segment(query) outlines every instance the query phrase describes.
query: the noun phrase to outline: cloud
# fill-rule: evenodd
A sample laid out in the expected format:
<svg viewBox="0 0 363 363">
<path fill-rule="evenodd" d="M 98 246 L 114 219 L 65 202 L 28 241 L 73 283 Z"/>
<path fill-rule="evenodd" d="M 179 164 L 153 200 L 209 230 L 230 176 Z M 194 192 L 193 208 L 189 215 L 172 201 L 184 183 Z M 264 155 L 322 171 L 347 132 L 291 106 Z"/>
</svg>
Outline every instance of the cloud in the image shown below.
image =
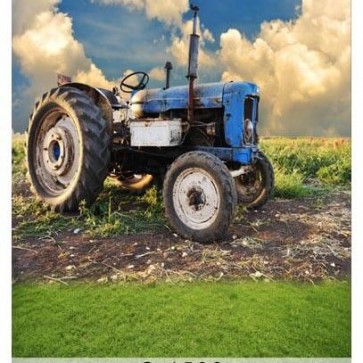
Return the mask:
<svg viewBox="0 0 363 363">
<path fill-rule="evenodd" d="M 165 69 L 161 67 L 157 67 L 150 70 L 149 73 L 150 78 L 158 81 L 162 81 L 164 80 L 166 76 L 165 75 Z"/>
<path fill-rule="evenodd" d="M 202 32 L 202 37 L 204 40 L 205 41 L 213 43 L 215 42 L 215 39 L 213 35 L 209 29 L 204 29 Z"/>
<path fill-rule="evenodd" d="M 103 73 L 100 69 L 95 66 L 95 64 L 91 63 L 89 67 L 90 68 L 88 68 L 84 70 L 78 71 L 74 79 L 76 81 L 82 83 L 96 86 L 102 88 L 111 89 L 115 86 L 116 82 L 117 81 L 110 81 L 106 79 Z"/>
<path fill-rule="evenodd" d="M 186 66 L 188 63 L 189 43 L 190 35 L 192 33 L 193 21 L 191 20 L 183 22 L 180 28 L 180 32 L 179 36 L 176 32 L 172 35 L 171 41 L 171 45 L 168 47 L 167 51 L 171 54 L 178 65 Z M 206 42 L 215 42 L 214 38 L 211 32 L 207 29 L 202 30 L 198 21 L 197 32 L 200 36 L 200 40 L 199 55 L 198 63 L 204 66 L 209 67 L 213 67 L 215 64 L 215 58 L 214 54 L 208 51 L 205 47 Z"/>
<path fill-rule="evenodd" d="M 106 5 L 121 5 L 133 10 L 144 11 L 148 19 L 155 19 L 163 23 L 171 28 L 171 44 L 167 48 L 167 52 L 172 55 L 177 65 L 186 66 L 188 62 L 189 42 L 189 36 L 192 31 L 192 20 L 184 21 L 182 17 L 189 9 L 189 0 L 92 0 L 93 3 L 100 3 Z M 211 31 L 206 28 L 201 29 L 199 23 L 197 32 L 200 36 L 199 63 L 210 68 L 214 63 L 213 59 L 215 55 L 206 50 L 205 46 L 207 42 L 213 43 L 215 40 Z"/>
<path fill-rule="evenodd" d="M 245 80 L 257 83 L 261 88 L 261 130 L 264 135 L 337 135 L 350 136 L 350 0 L 323 0 L 319 1 L 303 0 L 301 16 L 294 21 L 275 20 L 261 24 L 260 32 L 253 42 L 238 30 L 230 29 L 215 39 L 211 31 L 198 23 L 200 38 L 199 64 L 204 67 L 200 73 L 202 78 L 211 74 L 215 77 L 223 69 L 222 80 Z M 78 81 L 110 89 L 116 83 L 107 79 L 100 68 L 86 55 L 84 47 L 74 36 L 72 18 L 57 8 L 62 0 L 39 0 L 31 2 L 26 0 L 13 0 L 13 55 L 29 82 L 15 91 L 14 106 L 17 123 L 21 119 L 23 129 L 27 121 L 24 113 L 30 111 L 35 98 L 56 85 L 56 72 L 66 74 Z M 147 58 L 154 61 L 165 54 L 159 50 L 164 46 L 175 64 L 176 72 L 187 65 L 190 35 L 192 27 L 192 20 L 182 20 L 189 7 L 187 0 L 91 0 L 95 3 L 107 5 L 122 5 L 133 11 L 143 12 L 148 19 L 155 19 L 162 23 L 165 35 L 161 33 L 161 44 L 167 39 L 169 44 L 163 44 Z M 150 75 L 153 80 L 165 80 L 165 71 L 149 62 L 147 67 L 151 68 Z M 122 55 L 125 59 L 129 57 L 135 62 L 137 55 L 143 63 L 146 57 L 142 50 Z M 207 49 L 212 42 L 220 43 L 217 54 Z M 139 30 L 139 26 L 125 27 L 135 35 Z M 120 57 L 119 52 L 111 48 L 108 52 L 115 58 Z M 90 47 L 100 44 L 90 42 Z"/>
<path fill-rule="evenodd" d="M 93 3 L 101 3 L 107 5 L 122 5 L 127 7 L 132 10 L 144 10 L 148 19 L 156 19 L 168 25 L 172 25 L 181 26 L 182 22 L 182 14 L 189 10 L 189 4 L 188 0 L 92 0 Z"/>
<path fill-rule="evenodd" d="M 20 34 L 24 32 L 30 28 L 36 17 L 39 14 L 46 11 L 52 11 L 59 4 L 61 0 L 43 0 L 31 1 L 17 0 L 13 0 L 12 5 L 13 21 L 12 25 L 13 29 L 13 34 Z"/>
<path fill-rule="evenodd" d="M 258 84 L 262 89 L 261 108 L 261 125 L 264 135 L 315 135 L 330 136 L 339 135 L 350 136 L 350 4 L 349 0 L 336 1 L 332 0 L 322 0 L 318 2 L 310 0 L 303 0 L 301 16 L 295 22 L 285 22 L 278 20 L 262 23 L 260 33 L 254 41 L 250 41 L 236 29 L 231 29 L 220 35 L 220 44 L 219 59 L 224 69 L 222 80 L 226 81 L 239 79 L 252 81 Z"/>
<path fill-rule="evenodd" d="M 13 52 L 22 72 L 30 82 L 30 86 L 22 90 L 19 96 L 24 99 L 21 110 L 15 106 L 17 122 L 24 128 L 26 121 L 24 110 L 31 111 L 34 99 L 56 85 L 56 72 L 72 76 L 74 80 L 86 82 L 91 85 L 110 88 L 115 84 L 107 80 L 100 69 L 86 56 L 83 45 L 73 37 L 72 19 L 66 14 L 58 12 L 56 5 L 60 2 L 56 0 L 41 1 L 33 8 L 27 0 L 15 0 L 14 5 L 14 23 Z"/>
</svg>

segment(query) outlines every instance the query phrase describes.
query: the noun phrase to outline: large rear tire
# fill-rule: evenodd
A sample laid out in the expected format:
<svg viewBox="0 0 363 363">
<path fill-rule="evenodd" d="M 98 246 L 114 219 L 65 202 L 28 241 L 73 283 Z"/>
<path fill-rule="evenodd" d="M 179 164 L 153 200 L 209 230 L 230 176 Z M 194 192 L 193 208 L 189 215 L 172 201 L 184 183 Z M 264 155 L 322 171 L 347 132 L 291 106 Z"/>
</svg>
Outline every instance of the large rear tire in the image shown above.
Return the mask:
<svg viewBox="0 0 363 363">
<path fill-rule="evenodd" d="M 274 174 L 272 166 L 266 155 L 259 150 L 255 164 L 253 164 L 250 171 L 235 178 L 235 181 L 239 204 L 240 204 L 252 209 L 257 209 L 262 207 L 267 202 L 271 195 L 274 185 Z"/>
<path fill-rule="evenodd" d="M 235 207 L 237 203 L 237 195 L 233 179 L 228 169 L 222 161 L 215 156 L 205 152 L 196 151 L 183 154 L 172 163 L 166 174 L 163 187 L 163 196 L 165 207 L 165 213 L 171 225 L 176 232 L 184 238 L 204 242 L 212 242 L 223 238 L 231 223 Z"/>
<path fill-rule="evenodd" d="M 101 110 L 94 104 L 93 100 L 80 90 L 68 86 L 54 89 L 43 95 L 40 101 L 36 103 L 34 110 L 30 118 L 27 139 L 27 159 L 28 177 L 32 187 L 32 191 L 44 202 L 54 210 L 62 212 L 76 211 L 79 207 L 79 203 L 84 199 L 88 205 L 94 201 L 102 188 L 104 180 L 107 176 L 110 157 L 110 136 L 107 121 L 103 119 Z"/>
<path fill-rule="evenodd" d="M 117 177 L 117 184 L 123 189 L 135 194 L 141 194 L 146 191 L 148 187 L 152 184 L 153 180 L 153 176 L 149 174 L 135 174 L 129 173 L 131 174 L 122 175 Z"/>
</svg>

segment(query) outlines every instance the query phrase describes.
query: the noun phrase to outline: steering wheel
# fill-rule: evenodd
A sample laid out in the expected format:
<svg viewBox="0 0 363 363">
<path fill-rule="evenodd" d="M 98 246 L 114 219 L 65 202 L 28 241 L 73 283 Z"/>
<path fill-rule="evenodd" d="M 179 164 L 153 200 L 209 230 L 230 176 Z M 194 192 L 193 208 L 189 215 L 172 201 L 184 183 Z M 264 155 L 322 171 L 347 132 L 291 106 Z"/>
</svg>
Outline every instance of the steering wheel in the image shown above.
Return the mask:
<svg viewBox="0 0 363 363">
<path fill-rule="evenodd" d="M 130 93 L 133 91 L 137 90 L 141 90 L 145 88 L 149 80 L 149 75 L 144 72 L 139 71 L 131 73 L 123 78 L 120 84 L 120 90 L 126 93 Z M 141 75 L 142 76 L 140 81 L 135 85 L 128 84 L 126 81 L 130 78 L 137 75 Z"/>
</svg>

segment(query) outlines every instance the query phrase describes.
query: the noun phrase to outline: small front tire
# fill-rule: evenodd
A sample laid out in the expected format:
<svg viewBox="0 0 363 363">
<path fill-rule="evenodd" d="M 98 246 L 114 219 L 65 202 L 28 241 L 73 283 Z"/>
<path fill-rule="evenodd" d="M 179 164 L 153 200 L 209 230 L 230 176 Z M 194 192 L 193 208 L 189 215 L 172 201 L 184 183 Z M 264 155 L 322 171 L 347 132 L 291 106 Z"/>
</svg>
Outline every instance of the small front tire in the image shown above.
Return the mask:
<svg viewBox="0 0 363 363">
<path fill-rule="evenodd" d="M 251 166 L 251 170 L 235 178 L 235 182 L 238 198 L 238 203 L 251 209 L 257 209 L 262 207 L 267 202 L 270 197 L 274 187 L 274 174 L 272 166 L 265 154 L 259 151 L 255 163 Z"/>
<path fill-rule="evenodd" d="M 222 161 L 214 155 L 204 152 L 195 151 L 186 153 L 177 158 L 171 165 L 166 174 L 163 189 L 163 195 L 166 215 L 171 225 L 176 232 L 184 238 L 202 242 L 210 242 L 222 239 L 230 226 L 237 201 L 237 196 L 234 181 L 228 169 Z"/>
</svg>

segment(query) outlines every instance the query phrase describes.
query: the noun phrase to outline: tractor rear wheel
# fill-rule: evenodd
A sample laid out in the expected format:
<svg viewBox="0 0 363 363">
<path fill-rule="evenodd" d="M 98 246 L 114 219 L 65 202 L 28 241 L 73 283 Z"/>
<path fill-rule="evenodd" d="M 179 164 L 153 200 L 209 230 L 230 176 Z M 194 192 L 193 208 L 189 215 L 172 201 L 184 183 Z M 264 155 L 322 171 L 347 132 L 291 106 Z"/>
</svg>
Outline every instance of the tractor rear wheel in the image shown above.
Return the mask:
<svg viewBox="0 0 363 363">
<path fill-rule="evenodd" d="M 126 190 L 132 193 L 138 194 L 142 194 L 151 184 L 153 180 L 153 176 L 149 174 L 135 174 L 129 173 L 131 174 L 125 174 L 117 177 L 117 183 L 121 188 Z"/>
<path fill-rule="evenodd" d="M 178 234 L 185 238 L 202 242 L 210 242 L 221 239 L 225 234 L 232 220 L 235 207 L 237 203 L 237 196 L 234 181 L 228 169 L 220 159 L 209 153 L 196 151 L 186 153 L 177 158 L 171 165 L 165 176 L 163 191 L 163 196 L 165 207 L 165 213 L 171 225 Z"/>
<path fill-rule="evenodd" d="M 54 210 L 62 212 L 77 211 L 79 204 L 83 199 L 88 204 L 93 202 L 102 188 L 104 180 L 107 176 L 110 156 L 110 138 L 107 123 L 102 117 L 102 112 L 86 94 L 77 89 L 69 87 L 62 87 L 54 89 L 43 95 L 40 101 L 36 103 L 33 113 L 30 117 L 27 140 L 27 159 L 28 177 L 34 193 Z"/>
<path fill-rule="evenodd" d="M 252 209 L 257 209 L 262 207 L 268 200 L 272 192 L 274 185 L 274 174 L 272 166 L 267 157 L 261 152 L 259 152 L 255 164 L 251 165 L 251 170 L 235 178 L 235 181 L 239 204 L 240 204 Z"/>
</svg>

